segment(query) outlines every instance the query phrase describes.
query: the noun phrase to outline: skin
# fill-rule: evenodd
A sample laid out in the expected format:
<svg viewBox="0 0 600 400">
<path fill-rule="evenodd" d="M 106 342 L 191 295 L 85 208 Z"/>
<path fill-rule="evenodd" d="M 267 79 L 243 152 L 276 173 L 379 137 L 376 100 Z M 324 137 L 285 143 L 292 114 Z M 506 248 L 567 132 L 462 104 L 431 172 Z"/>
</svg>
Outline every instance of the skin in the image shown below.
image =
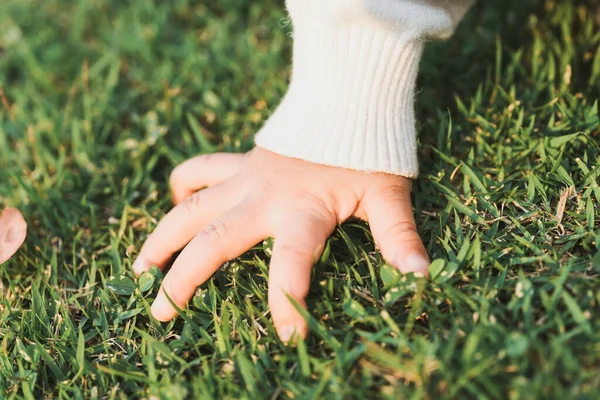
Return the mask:
<svg viewBox="0 0 600 400">
<path fill-rule="evenodd" d="M 182 309 L 192 297 L 197 287 L 209 279 L 226 261 L 236 258 L 269 236 L 275 239 L 269 270 L 269 305 L 274 324 L 281 339 L 288 342 L 295 334 L 305 337 L 307 330 L 306 323 L 286 297 L 286 293 L 304 306 L 309 288 L 312 264 L 320 257 L 326 241 L 337 225 L 352 217 L 368 221 L 376 243 L 385 259 L 404 273 L 412 272 L 425 275 L 430 264 L 425 249 L 416 229 L 410 198 L 411 179 L 382 173 L 369 173 L 321 165 L 279 155 L 258 147 L 245 154 L 217 154 L 194 157 L 175 168 L 170 180 L 175 207 L 163 218 L 144 244 L 132 268 L 137 276 L 155 265 L 162 269 L 170 262 L 174 253 L 183 249 L 164 278 L 161 289 L 152 307 L 152 314 L 158 321 L 169 321 L 177 315 L 164 292 Z"/>
<path fill-rule="evenodd" d="M 14 208 L 5 208 L 0 214 L 0 264 L 5 262 L 16 253 L 16 252 L 23 243 L 26 237 L 27 231 L 27 225 L 20 211 Z"/>
</svg>

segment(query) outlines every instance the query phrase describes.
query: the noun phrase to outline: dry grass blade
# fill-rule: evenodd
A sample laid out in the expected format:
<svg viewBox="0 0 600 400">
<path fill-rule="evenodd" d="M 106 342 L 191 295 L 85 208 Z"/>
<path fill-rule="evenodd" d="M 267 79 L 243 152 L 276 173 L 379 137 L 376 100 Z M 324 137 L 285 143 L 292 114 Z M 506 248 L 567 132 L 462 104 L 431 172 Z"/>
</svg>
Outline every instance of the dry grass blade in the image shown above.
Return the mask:
<svg viewBox="0 0 600 400">
<path fill-rule="evenodd" d="M 562 191 L 557 207 L 556 216 L 557 219 L 559 224 L 561 223 L 563 218 L 567 200 L 574 192 L 575 188 L 571 186 Z"/>
</svg>

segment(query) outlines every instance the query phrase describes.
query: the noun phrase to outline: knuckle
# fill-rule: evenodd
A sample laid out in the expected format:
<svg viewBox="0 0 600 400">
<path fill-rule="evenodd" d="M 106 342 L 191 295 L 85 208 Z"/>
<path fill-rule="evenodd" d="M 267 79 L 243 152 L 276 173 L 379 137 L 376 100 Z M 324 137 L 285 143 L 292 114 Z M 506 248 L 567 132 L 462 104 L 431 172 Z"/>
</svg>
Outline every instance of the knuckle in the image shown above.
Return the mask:
<svg viewBox="0 0 600 400">
<path fill-rule="evenodd" d="M 309 209 L 309 215 L 315 219 L 323 222 L 328 223 L 335 220 L 332 214 L 322 201 L 319 201 L 317 204 Z"/>
<path fill-rule="evenodd" d="M 271 180 L 265 179 L 259 185 L 259 190 L 256 192 L 259 193 L 265 198 L 276 198 L 277 196 L 277 186 Z"/>
<path fill-rule="evenodd" d="M 378 189 L 376 195 L 387 201 L 397 203 L 405 200 L 410 197 L 410 186 L 405 186 L 393 184 L 394 185 L 386 185 Z"/>
<path fill-rule="evenodd" d="M 296 198 L 299 203 L 310 210 L 314 212 L 319 212 L 327 208 L 327 203 L 322 195 L 316 194 L 309 191 L 305 189 L 299 189 L 296 194 Z"/>
<path fill-rule="evenodd" d="M 284 244 L 278 247 L 279 252 L 287 258 L 295 260 L 301 259 L 305 259 L 309 256 L 312 256 L 311 251 L 305 246 L 298 245 L 294 244 Z"/>
<path fill-rule="evenodd" d="M 300 242 L 292 245 L 288 244 L 277 246 L 277 252 L 279 260 L 285 260 L 286 264 L 292 266 L 304 266 L 308 267 L 313 265 L 318 259 L 321 253 L 322 246 L 316 246 L 312 244 Z"/>
<path fill-rule="evenodd" d="M 307 223 L 311 230 L 314 234 L 318 233 L 323 234 L 327 231 L 332 230 L 336 223 L 336 219 L 334 215 L 323 208 L 318 207 L 314 207 L 304 211 L 304 215 L 306 216 L 305 222 Z M 317 235 L 320 237 L 321 235 Z"/>
<path fill-rule="evenodd" d="M 416 225 L 413 221 L 398 221 L 389 225 L 386 230 L 386 236 L 394 240 L 414 239 L 416 235 L 418 238 L 418 233 Z"/>
<path fill-rule="evenodd" d="M 335 222 L 336 219 L 335 214 L 336 214 L 330 200 L 325 197 L 327 196 L 318 195 L 302 190 L 297 193 L 296 198 L 296 211 L 307 216 L 310 220 L 317 221 L 328 225 Z"/>
<path fill-rule="evenodd" d="M 199 235 L 202 239 L 207 241 L 211 245 L 216 245 L 222 243 L 228 231 L 228 227 L 226 223 L 217 220 L 210 223 L 201 231 Z"/>
<path fill-rule="evenodd" d="M 196 192 L 185 200 L 182 204 L 181 202 L 182 207 L 184 207 L 186 211 L 190 214 L 196 213 L 200 208 L 201 206 L 202 196 L 201 192 Z"/>
</svg>

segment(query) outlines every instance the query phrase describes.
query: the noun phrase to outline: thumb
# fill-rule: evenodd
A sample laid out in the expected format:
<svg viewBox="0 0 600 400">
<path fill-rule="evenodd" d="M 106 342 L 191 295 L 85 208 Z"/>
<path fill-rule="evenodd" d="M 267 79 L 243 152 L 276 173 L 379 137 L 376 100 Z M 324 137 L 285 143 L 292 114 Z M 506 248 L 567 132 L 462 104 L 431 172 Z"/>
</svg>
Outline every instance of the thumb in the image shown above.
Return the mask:
<svg viewBox="0 0 600 400">
<path fill-rule="evenodd" d="M 430 263 L 424 246 L 417 230 L 412 210 L 410 195 L 410 185 L 391 185 L 375 191 L 369 192 L 365 195 L 362 205 L 376 243 L 385 259 L 403 273 L 418 273 L 426 276 Z"/>
</svg>

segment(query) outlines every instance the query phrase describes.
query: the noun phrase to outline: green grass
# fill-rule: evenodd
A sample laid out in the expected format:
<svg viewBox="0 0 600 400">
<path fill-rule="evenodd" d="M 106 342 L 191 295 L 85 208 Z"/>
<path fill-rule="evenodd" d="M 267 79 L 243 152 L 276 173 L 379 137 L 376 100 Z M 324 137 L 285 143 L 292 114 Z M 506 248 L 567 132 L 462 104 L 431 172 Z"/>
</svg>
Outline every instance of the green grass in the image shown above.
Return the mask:
<svg viewBox="0 0 600 400">
<path fill-rule="evenodd" d="M 596 0 L 480 0 L 450 42 L 430 44 L 423 59 L 417 99 L 423 172 L 415 183 L 414 202 L 420 232 L 434 262 L 431 282 L 401 277 L 382 263 L 364 224 L 348 223 L 338 228 L 315 272 L 309 300 L 311 334 L 294 349 L 279 342 L 269 318 L 266 298 L 267 242 L 228 264 L 198 292 L 185 316 L 164 326 L 149 318 L 149 304 L 157 292 L 159 274 L 149 274 L 138 284 L 131 279 L 130 265 L 143 240 L 170 206 L 167 184 L 169 172 L 176 164 L 198 153 L 249 150 L 254 134 L 285 92 L 291 40 L 280 1 L 224 1 L 1 0 L 0 11 L 0 204 L 20 207 L 30 224 L 26 244 L 0 271 L 0 398 L 142 398 L 367 398 L 598 398 L 600 389 L 600 137 L 598 102 L 600 95 L 600 9 Z"/>
</svg>

